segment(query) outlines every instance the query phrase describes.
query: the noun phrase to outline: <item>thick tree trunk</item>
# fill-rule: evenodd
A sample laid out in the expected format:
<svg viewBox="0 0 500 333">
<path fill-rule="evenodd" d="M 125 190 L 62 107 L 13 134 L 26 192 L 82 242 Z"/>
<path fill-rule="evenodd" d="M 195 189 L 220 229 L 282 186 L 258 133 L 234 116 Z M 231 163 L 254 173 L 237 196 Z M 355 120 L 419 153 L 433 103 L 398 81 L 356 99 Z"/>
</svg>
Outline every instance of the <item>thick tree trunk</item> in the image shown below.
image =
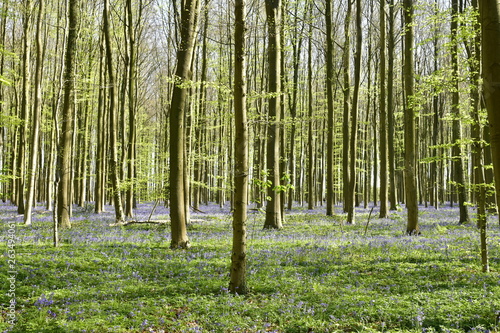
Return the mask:
<svg viewBox="0 0 500 333">
<path fill-rule="evenodd" d="M 416 167 L 415 144 L 415 105 L 414 96 L 413 41 L 413 17 L 414 13 L 413 6 L 413 0 L 404 0 L 403 5 L 405 30 L 404 45 L 404 67 L 405 103 L 404 118 L 405 130 L 404 137 L 405 159 L 405 200 L 408 218 L 406 234 L 419 234 L 418 215 L 417 186 L 416 181 Z"/>
<path fill-rule="evenodd" d="M 280 184 L 279 164 L 280 158 L 280 151 L 279 147 L 280 139 L 280 114 L 279 110 L 280 104 L 281 81 L 280 56 L 281 52 L 280 47 L 281 4 L 281 0 L 270 0 L 266 2 L 266 8 L 269 42 L 268 50 L 269 72 L 269 92 L 273 95 L 269 99 L 269 120 L 267 150 L 267 163 L 268 179 L 270 183 L 267 194 L 270 199 L 266 205 L 266 216 L 264 228 L 269 229 L 278 229 L 283 227 L 282 222 L 280 199 L 280 195 L 277 190 Z"/>
<path fill-rule="evenodd" d="M 234 91 L 235 126 L 234 157 L 234 184 L 235 188 L 234 199 L 233 226 L 233 238 L 231 262 L 230 283 L 229 288 L 232 293 L 245 294 L 248 290 L 246 280 L 246 231 L 248 196 L 248 128 L 246 112 L 246 31 L 245 16 L 246 12 L 245 0 L 235 0 L 235 68 Z"/>
<path fill-rule="evenodd" d="M 199 0 L 186 0 L 183 4 L 181 12 L 181 40 L 178 47 L 177 54 L 177 65 L 175 83 L 172 94 L 170 114 L 170 199 L 171 233 L 171 242 L 170 246 L 172 249 L 187 248 L 190 246 L 186 226 L 188 222 L 186 218 L 185 175 L 185 159 L 184 155 L 185 151 L 185 110 L 188 105 L 187 101 L 189 88 L 184 86 L 192 78 L 191 67 L 195 38 L 195 33 L 199 11 Z"/>
<path fill-rule="evenodd" d="M 497 208 L 500 201 L 500 114 L 498 111 L 500 108 L 500 87 L 498 83 L 500 80 L 500 0 L 479 0 L 482 42 L 482 69 L 484 97 L 486 104 L 490 126 L 490 133 L 491 153 L 494 171 L 494 177 L 495 183 Z"/>
</svg>

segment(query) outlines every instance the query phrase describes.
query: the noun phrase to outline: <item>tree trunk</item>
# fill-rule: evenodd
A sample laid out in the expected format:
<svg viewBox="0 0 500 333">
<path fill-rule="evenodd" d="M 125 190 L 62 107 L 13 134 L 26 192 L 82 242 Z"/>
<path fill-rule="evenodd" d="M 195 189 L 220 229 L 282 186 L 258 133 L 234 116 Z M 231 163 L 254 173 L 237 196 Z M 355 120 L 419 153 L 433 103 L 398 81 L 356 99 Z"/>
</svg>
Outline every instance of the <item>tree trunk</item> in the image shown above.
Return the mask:
<svg viewBox="0 0 500 333">
<path fill-rule="evenodd" d="M 453 114 L 452 137 L 453 146 L 452 149 L 453 173 L 453 178 L 455 185 L 455 189 L 457 193 L 460 212 L 459 224 L 469 223 L 469 216 L 467 204 L 467 192 L 463 168 L 462 152 L 461 143 L 462 138 L 461 131 L 461 124 L 459 102 L 458 54 L 458 46 L 457 42 L 458 28 L 458 0 L 452 0 L 451 35 L 452 33 L 451 52 L 451 60 L 453 76 L 453 86 L 451 112 Z"/>
<path fill-rule="evenodd" d="M 350 24 L 352 9 L 352 4 L 351 0 L 347 0 L 347 11 L 344 26 L 344 34 L 343 63 L 343 85 L 344 83 L 343 92 L 344 97 L 343 104 L 343 149 L 342 164 L 343 186 L 343 209 L 344 213 L 348 212 L 350 206 L 355 204 L 350 202 L 352 197 L 349 195 L 350 179 L 349 160 L 349 115 L 351 106 L 350 85 Z"/>
<path fill-rule="evenodd" d="M 333 59 L 334 45 L 332 27 L 332 0 L 326 0 L 325 18 L 326 22 L 326 37 L 327 41 L 326 60 L 326 67 L 327 73 L 326 82 L 327 104 L 328 111 L 327 116 L 327 154 L 326 197 L 326 216 L 333 216 L 334 212 L 334 149 L 335 124 L 334 119 L 334 111 L 335 111 L 333 91 L 334 69 Z"/>
<path fill-rule="evenodd" d="M 380 93 L 379 97 L 380 123 L 380 209 L 379 218 L 386 218 L 388 215 L 388 165 L 387 138 L 388 140 L 387 131 L 387 120 L 386 97 L 386 32 L 385 15 L 386 17 L 385 8 L 385 0 L 380 0 L 380 46 L 380 72 L 379 79 Z"/>
<path fill-rule="evenodd" d="M 44 11 L 44 0 L 39 0 L 38 16 L 36 30 L 36 51 L 35 74 L 35 80 L 34 84 L 35 88 L 35 99 L 33 109 L 33 114 L 31 134 L 31 148 L 30 161 L 28 175 L 28 190 L 24 218 L 24 223 L 27 225 L 31 225 L 32 221 L 32 207 L 34 203 L 35 188 L 35 184 L 37 169 L 39 143 L 42 100 L 42 70 L 43 62 L 41 30 L 42 30 L 42 18 Z"/>
<path fill-rule="evenodd" d="M 353 100 L 351 112 L 350 154 L 349 155 L 350 162 L 349 167 L 349 201 L 347 221 L 348 224 L 355 224 L 354 205 L 356 193 L 357 175 L 356 170 L 357 148 L 358 120 L 359 90 L 360 86 L 361 74 L 362 41 L 362 25 L 361 0 L 356 0 L 356 49 L 354 57 L 354 77 Z"/>
<path fill-rule="evenodd" d="M 248 197 L 248 128 L 246 112 L 246 29 L 245 16 L 246 12 L 245 0 L 235 0 L 235 62 L 234 85 L 235 132 L 234 151 L 234 184 L 235 188 L 234 199 L 233 224 L 233 240 L 231 262 L 231 272 L 229 289 L 232 293 L 245 294 L 248 290 L 246 282 L 246 229 Z"/>
<path fill-rule="evenodd" d="M 115 79 L 114 74 L 112 49 L 110 35 L 111 34 L 109 22 L 110 11 L 109 10 L 109 0 L 105 0 L 104 7 L 104 26 L 103 28 L 104 32 L 106 56 L 108 80 L 109 82 L 109 96 L 110 100 L 109 107 L 109 129 L 110 149 L 109 168 L 112 187 L 112 193 L 115 212 L 115 219 L 117 223 L 123 222 L 125 218 L 122 205 L 119 172 L 117 145 L 117 108 L 116 104 L 117 100 L 117 93 L 115 87 Z"/>
<path fill-rule="evenodd" d="M 136 88 L 137 84 L 136 55 L 136 39 L 135 28 L 138 23 L 134 23 L 133 16 L 132 0 L 126 0 L 127 26 L 127 32 L 129 52 L 128 73 L 128 113 L 129 129 L 127 145 L 127 181 L 128 185 L 126 190 L 125 211 L 125 215 L 128 217 L 133 217 L 135 175 L 135 171 L 136 127 Z M 140 16 L 137 20 L 140 21 Z"/>
<path fill-rule="evenodd" d="M 404 0 L 403 6 L 405 30 L 404 43 L 404 82 L 405 94 L 404 127 L 405 131 L 404 135 L 405 163 L 405 200 L 408 216 L 406 234 L 419 234 L 417 193 L 416 176 L 415 136 L 415 106 L 414 95 L 413 42 L 413 17 L 414 13 L 413 4 L 413 0 Z"/>
<path fill-rule="evenodd" d="M 183 4 L 181 12 L 181 38 L 177 52 L 177 65 L 175 83 L 172 94 L 170 114 L 170 199 L 171 233 L 171 242 L 170 246 L 172 249 L 187 248 L 190 246 L 186 226 L 187 224 L 185 202 L 185 163 L 184 159 L 185 143 L 185 110 L 188 105 L 187 101 L 189 88 L 184 86 L 192 78 L 191 68 L 192 58 L 195 39 L 195 33 L 199 11 L 199 0 L 186 0 Z"/>
<path fill-rule="evenodd" d="M 71 171 L 71 154 L 73 137 L 74 115 L 73 108 L 74 106 L 71 99 L 74 86 L 74 71 L 76 59 L 75 55 L 76 51 L 78 16 L 78 0 L 69 0 L 69 8 L 68 31 L 65 58 L 64 87 L 64 91 L 62 115 L 62 129 L 58 151 L 57 165 L 56 169 L 57 207 L 57 223 L 59 228 L 71 228 L 70 217 L 70 206 L 72 201 L 70 193 Z"/>
<path fill-rule="evenodd" d="M 500 107 L 500 88 L 498 84 L 500 81 L 500 1 L 496 0 L 479 0 L 482 41 L 482 69 L 484 97 L 490 125 L 490 134 L 491 152 L 494 171 L 494 178 L 495 182 L 497 207 L 500 202 L 500 114 L 497 112 Z"/>
<path fill-rule="evenodd" d="M 315 148 L 314 141 L 314 118 L 313 95 L 313 72 L 312 65 L 313 61 L 312 56 L 313 23 L 309 24 L 308 41 L 308 54 L 307 73 L 308 95 L 308 136 L 307 140 L 308 154 L 307 178 L 308 208 L 310 210 L 314 209 L 316 200 L 316 196 L 315 185 L 316 181 L 314 176 L 315 172 L 315 164 L 316 160 L 314 152 Z M 313 6 L 313 2 L 309 0 L 309 20 L 311 20 Z"/>
<path fill-rule="evenodd" d="M 28 128 L 28 124 L 30 123 L 29 115 L 30 79 L 30 54 L 31 50 L 30 35 L 30 26 L 32 6 L 31 1 L 27 0 L 24 4 L 23 27 L 23 36 L 22 77 L 21 105 L 19 118 L 23 120 L 19 128 L 18 146 L 16 166 L 17 170 L 16 189 L 17 199 L 16 197 L 17 210 L 18 214 L 25 214 L 25 204 L 24 199 L 25 191 L 26 145 Z"/>
<path fill-rule="evenodd" d="M 387 62 L 388 60 L 387 69 L 387 125 L 388 129 L 387 136 L 388 150 L 389 188 L 389 194 L 390 210 L 397 210 L 396 175 L 395 153 L 394 126 L 394 81 L 394 56 L 395 42 L 394 19 L 395 21 L 394 12 L 394 0 L 390 0 L 389 7 L 388 37 Z"/>
<path fill-rule="evenodd" d="M 94 194 L 95 198 L 95 208 L 94 212 L 97 214 L 104 212 L 106 176 L 106 134 L 105 127 L 107 129 L 105 99 L 106 101 L 106 89 L 100 88 L 98 94 L 97 119 L 97 143 L 95 167 L 96 173 L 96 181 Z M 102 38 L 100 44 L 99 84 L 99 87 L 104 87 L 105 75 L 104 39 Z"/>
<path fill-rule="evenodd" d="M 267 163 L 268 179 L 270 183 L 267 194 L 269 198 L 266 205 L 266 216 L 264 228 L 269 229 L 279 229 L 283 227 L 282 222 L 279 188 L 280 183 L 279 164 L 280 158 L 279 139 L 280 114 L 279 109 L 280 105 L 281 81 L 280 57 L 281 51 L 280 35 L 281 15 L 281 0 L 270 0 L 266 2 L 266 8 L 269 44 L 268 49 L 269 73 L 269 91 L 272 95 L 269 99 L 269 108 L 268 112 L 269 120 L 267 150 Z"/>
</svg>

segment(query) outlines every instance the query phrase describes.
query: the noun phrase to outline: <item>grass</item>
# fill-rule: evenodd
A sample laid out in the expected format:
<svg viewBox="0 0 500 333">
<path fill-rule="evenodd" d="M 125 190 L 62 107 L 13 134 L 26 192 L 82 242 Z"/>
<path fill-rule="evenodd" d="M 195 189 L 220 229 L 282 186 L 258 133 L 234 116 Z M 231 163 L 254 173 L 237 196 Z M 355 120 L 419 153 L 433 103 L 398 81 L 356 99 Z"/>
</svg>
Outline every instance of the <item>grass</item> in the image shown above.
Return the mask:
<svg viewBox="0 0 500 333">
<path fill-rule="evenodd" d="M 500 313 L 500 230 L 496 219 L 490 218 L 489 242 L 491 274 L 482 273 L 479 258 L 479 235 L 474 225 L 458 225 L 458 210 L 444 207 L 439 210 L 420 208 L 421 237 L 404 236 L 405 212 L 394 212 L 389 219 L 379 219 L 373 212 L 366 236 L 364 232 L 369 210 L 357 209 L 357 225 L 340 225 L 341 218 L 327 218 L 321 209 L 313 211 L 298 209 L 287 214 L 285 228 L 279 231 L 262 231 L 263 217 L 259 212 L 249 214 L 248 281 L 251 292 L 245 296 L 228 294 L 231 235 L 231 217 L 226 211 L 213 207 L 205 207 L 205 213 L 195 217 L 205 220 L 189 226 L 189 234 L 193 247 L 185 252 L 169 250 L 169 226 L 135 225 L 124 227 L 108 227 L 113 220 L 112 213 L 96 215 L 75 208 L 73 229 L 62 232 L 62 247 L 51 247 L 51 213 L 37 207 L 32 227 L 24 226 L 14 207 L 3 204 L 0 208 L 0 286 L 8 291 L 6 236 L 9 222 L 16 221 L 16 326 L 8 324 L 9 297 L 3 292 L 0 296 L 0 332 L 458 332 L 499 332 L 498 317 Z M 147 217 L 152 206 L 142 204 L 137 213 Z M 168 210 L 158 207 L 156 214 L 161 218 L 168 217 Z"/>
</svg>

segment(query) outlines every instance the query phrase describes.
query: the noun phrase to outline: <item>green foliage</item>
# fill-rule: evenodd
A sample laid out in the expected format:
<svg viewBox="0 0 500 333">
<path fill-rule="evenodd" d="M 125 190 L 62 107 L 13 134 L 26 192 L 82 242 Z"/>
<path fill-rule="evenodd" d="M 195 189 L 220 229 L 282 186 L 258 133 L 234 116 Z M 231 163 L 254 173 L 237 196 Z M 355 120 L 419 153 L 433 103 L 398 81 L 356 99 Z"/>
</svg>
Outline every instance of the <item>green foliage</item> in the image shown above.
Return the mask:
<svg viewBox="0 0 500 333">
<path fill-rule="evenodd" d="M 495 320 L 500 310 L 499 261 L 500 231 L 497 226 L 490 230 L 492 274 L 481 274 L 477 231 L 472 225 L 455 225 L 456 210 L 445 208 L 420 212 L 422 237 L 404 237 L 405 212 L 394 213 L 389 219 L 372 218 L 367 236 L 363 235 L 364 223 L 341 228 L 336 220 L 319 214 L 308 214 L 298 211 L 288 214 L 287 227 L 279 232 L 260 229 L 261 221 L 249 226 L 248 253 L 248 281 L 251 291 L 247 296 L 231 295 L 226 288 L 230 263 L 231 226 L 227 214 L 213 213 L 204 216 L 205 222 L 191 224 L 190 231 L 194 247 L 186 251 L 169 250 L 169 231 L 164 226 L 134 225 L 121 228 L 109 228 L 108 223 L 113 221 L 113 213 L 97 216 L 76 210 L 74 227 L 61 235 L 64 245 L 56 249 L 50 246 L 51 228 L 50 213 L 40 211 L 32 227 L 17 225 L 18 246 L 17 278 L 18 322 L 12 332 L 160 332 L 187 332 L 191 331 L 222 332 L 382 332 L 461 332 L 494 331 L 500 328 Z M 368 209 L 357 213 L 360 221 L 368 218 Z M 1 315 L 0 326 L 2 331 L 9 327 Z M 0 235 L 5 235 L 6 224 L 0 224 Z M 6 304 L 8 298 L 1 293 L 0 304 Z M 0 279 L 5 284 L 6 272 L 1 270 Z M 6 252 L 3 241 L 0 253 Z M 262 219 L 261 214 L 251 218 Z"/>
</svg>

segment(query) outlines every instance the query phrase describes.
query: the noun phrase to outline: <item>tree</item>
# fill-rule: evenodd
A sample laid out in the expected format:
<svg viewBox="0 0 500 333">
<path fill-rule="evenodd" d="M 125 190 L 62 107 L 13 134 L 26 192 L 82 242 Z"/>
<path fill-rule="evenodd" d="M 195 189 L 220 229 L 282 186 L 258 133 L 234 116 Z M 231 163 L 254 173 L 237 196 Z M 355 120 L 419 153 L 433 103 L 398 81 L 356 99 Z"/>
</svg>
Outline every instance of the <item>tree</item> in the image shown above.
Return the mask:
<svg viewBox="0 0 500 333">
<path fill-rule="evenodd" d="M 234 158 L 234 184 L 235 188 L 234 199 L 233 224 L 233 240 L 231 262 L 231 271 L 230 284 L 229 288 L 232 293 L 244 294 L 247 292 L 246 277 L 246 229 L 248 197 L 248 127 L 246 111 L 246 25 L 245 17 L 246 13 L 246 7 L 245 0 L 235 0 L 235 34 L 234 32 L 235 53 L 234 91 L 235 125 Z"/>
<path fill-rule="evenodd" d="M 361 0 L 356 0 L 356 49 L 354 57 L 354 78 L 353 99 L 351 113 L 351 128 L 349 154 L 349 169 L 348 210 L 347 223 L 351 224 L 355 223 L 354 209 L 355 201 L 357 177 L 356 167 L 357 151 L 358 118 L 359 92 L 360 88 L 361 74 L 362 41 L 362 25 Z"/>
<path fill-rule="evenodd" d="M 187 101 L 190 88 L 185 85 L 189 85 L 192 75 L 191 68 L 193 51 L 195 40 L 195 34 L 200 7 L 199 0 L 187 0 L 183 2 L 181 10 L 180 40 L 177 51 L 177 67 L 175 75 L 175 84 L 172 94 L 170 113 L 170 145 L 169 149 L 170 157 L 170 193 L 171 243 L 171 249 L 186 248 L 190 247 L 186 226 L 188 222 L 186 218 L 185 199 L 185 176 L 186 178 L 185 169 L 186 167 L 184 159 L 185 145 L 185 109 L 188 105 Z"/>
<path fill-rule="evenodd" d="M 417 186 L 416 181 L 415 127 L 415 116 L 416 102 L 414 99 L 414 65 L 413 46 L 414 36 L 413 17 L 414 13 L 413 0 L 403 0 L 403 6 L 405 30 L 404 41 L 404 80 L 405 96 L 404 127 L 405 131 L 404 136 L 405 162 L 404 166 L 405 192 L 405 200 L 408 216 L 406 234 L 419 234 L 418 215 Z"/>
<path fill-rule="evenodd" d="M 39 0 L 39 6 L 38 11 L 35 42 L 36 44 L 35 79 L 34 85 L 35 87 L 35 100 L 33 108 L 33 115 L 31 135 L 31 150 L 28 177 L 28 190 L 24 216 L 24 223 L 29 226 L 32 222 L 32 207 L 34 202 L 36 173 L 37 168 L 40 131 L 42 100 L 42 48 L 42 38 L 41 34 L 42 30 L 42 19 L 44 12 L 44 0 Z"/>
<path fill-rule="evenodd" d="M 110 34 L 111 34 L 109 20 L 110 11 L 109 6 L 109 0 L 105 0 L 103 16 L 103 28 L 105 43 L 105 48 L 107 72 L 109 84 L 109 133 L 110 157 L 109 161 L 110 175 L 112 186 L 112 193 L 114 201 L 116 223 L 125 221 L 125 218 L 122 203 L 120 184 L 118 165 L 117 142 L 117 126 L 116 121 L 117 105 L 117 99 L 115 83 L 112 48 Z"/>
<path fill-rule="evenodd" d="M 344 36 L 343 59 L 342 63 L 343 67 L 343 124 L 342 128 L 343 142 L 342 174 L 343 186 L 343 207 L 344 213 L 349 211 L 351 197 L 349 193 L 350 185 L 349 152 L 350 151 L 349 144 L 349 117 L 351 106 L 351 99 L 350 61 L 350 27 L 352 8 L 352 4 L 351 0 L 347 0 L 347 8 L 346 17 L 344 23 Z"/>
<path fill-rule="evenodd" d="M 334 213 L 334 151 L 334 137 L 335 133 L 334 122 L 334 95 L 333 91 L 334 81 L 334 70 L 333 55 L 334 45 L 332 29 L 332 0 L 327 0 L 325 11 L 327 48 L 326 53 L 326 67 L 327 72 L 326 79 L 327 105 L 328 109 L 327 122 L 327 181 L 326 179 L 327 184 L 326 215 L 331 217 Z"/>
<path fill-rule="evenodd" d="M 394 118 L 394 95 L 395 97 L 394 88 L 394 70 L 395 38 L 394 23 L 395 19 L 394 10 L 394 0 L 390 0 L 389 7 L 388 24 L 387 67 L 387 122 L 388 130 L 387 134 L 389 174 L 389 194 L 390 210 L 397 210 L 396 180 L 395 173 L 396 166 L 395 165 L 395 146 L 394 133 L 395 129 Z"/>
<path fill-rule="evenodd" d="M 279 137 L 280 115 L 279 109 L 280 105 L 281 83 L 280 55 L 281 53 L 280 48 L 281 44 L 280 40 L 281 10 L 281 0 L 270 0 L 266 2 L 266 10 L 268 29 L 268 37 L 269 41 L 268 50 L 269 74 L 268 76 L 270 93 L 268 111 L 269 120 L 267 150 L 267 166 L 269 186 L 267 194 L 268 198 L 266 209 L 266 216 L 264 228 L 269 229 L 278 229 L 283 227 L 282 222 L 279 188 L 280 182 L 280 169 L 279 165 L 280 155 L 280 141 Z"/>
<path fill-rule="evenodd" d="M 71 99 L 74 86 L 74 71 L 76 59 L 75 55 L 76 51 L 78 20 L 78 0 L 69 0 L 68 19 L 68 31 L 66 47 L 64 70 L 64 92 L 62 114 L 62 128 L 58 148 L 58 154 L 56 170 L 57 206 L 57 223 L 60 228 L 71 228 L 70 217 L 71 195 L 70 187 L 71 177 L 71 157 L 73 134 L 74 119 L 73 104 Z"/>
<path fill-rule="evenodd" d="M 379 58 L 380 66 L 379 84 L 380 88 L 379 101 L 380 121 L 380 209 L 379 218 L 386 218 L 388 214 L 388 161 L 387 142 L 388 138 L 387 133 L 387 119 L 386 96 L 386 30 L 385 15 L 386 17 L 385 4 L 386 0 L 380 0 L 380 60 Z"/>
<path fill-rule="evenodd" d="M 452 38 L 451 47 L 451 59 L 453 79 L 452 103 L 451 107 L 453 116 L 452 135 L 453 146 L 452 150 L 453 166 L 453 176 L 458 197 L 460 212 L 459 224 L 469 223 L 469 217 L 467 205 L 467 192 L 463 168 L 462 151 L 462 141 L 460 113 L 460 109 L 459 105 L 460 101 L 459 91 L 458 64 L 458 42 L 457 38 L 458 34 L 458 0 L 452 0 L 451 34 Z"/>
<path fill-rule="evenodd" d="M 20 118 L 22 122 L 19 127 L 19 131 L 16 167 L 17 171 L 16 184 L 16 192 L 17 198 L 14 198 L 18 208 L 18 214 L 25 214 L 25 204 L 24 200 L 25 190 L 25 166 L 26 146 L 29 118 L 30 76 L 30 64 L 31 42 L 30 32 L 31 30 L 31 21 L 32 3 L 28 0 L 22 6 L 24 11 L 23 16 L 23 38 L 22 43 L 23 47 L 22 54 L 22 86 L 20 100 L 21 98 Z"/>
<path fill-rule="evenodd" d="M 500 88 L 497 86 L 500 81 L 500 2 L 497 0 L 480 0 L 479 3 L 481 27 L 482 65 L 483 91 L 490 127 L 490 136 L 491 152 L 493 164 L 497 204 L 497 208 L 500 203 L 500 115 L 497 110 L 500 108 Z"/>
</svg>

